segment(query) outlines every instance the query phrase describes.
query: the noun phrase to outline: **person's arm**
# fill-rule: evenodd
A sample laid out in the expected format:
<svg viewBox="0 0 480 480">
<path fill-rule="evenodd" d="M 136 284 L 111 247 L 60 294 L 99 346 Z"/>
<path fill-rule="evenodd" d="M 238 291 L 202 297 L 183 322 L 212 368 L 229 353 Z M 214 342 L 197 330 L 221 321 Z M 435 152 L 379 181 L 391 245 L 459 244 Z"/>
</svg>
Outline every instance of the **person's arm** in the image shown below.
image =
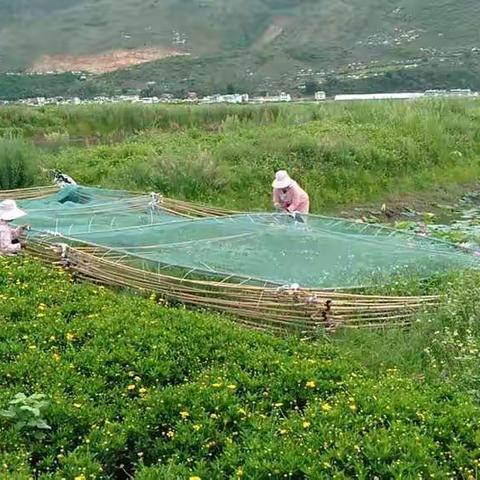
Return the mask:
<svg viewBox="0 0 480 480">
<path fill-rule="evenodd" d="M 305 195 L 298 185 L 291 186 L 292 200 L 290 204 L 287 208 L 288 212 L 292 213 L 298 210 L 299 208 L 305 200 L 304 195 Z"/>
<path fill-rule="evenodd" d="M 18 240 L 20 236 L 23 232 L 25 229 L 25 227 L 21 226 L 19 227 L 10 229 L 11 237 L 12 240 Z"/>
<path fill-rule="evenodd" d="M 279 189 L 273 189 L 273 204 L 275 208 L 280 208 L 282 207 L 281 203 L 280 194 L 278 190 Z"/>
<path fill-rule="evenodd" d="M 12 233 L 16 230 L 8 228 L 0 228 L 0 252 L 9 253 L 17 253 L 20 251 L 21 247 L 20 243 L 12 244 L 12 240 L 14 239 Z"/>
</svg>

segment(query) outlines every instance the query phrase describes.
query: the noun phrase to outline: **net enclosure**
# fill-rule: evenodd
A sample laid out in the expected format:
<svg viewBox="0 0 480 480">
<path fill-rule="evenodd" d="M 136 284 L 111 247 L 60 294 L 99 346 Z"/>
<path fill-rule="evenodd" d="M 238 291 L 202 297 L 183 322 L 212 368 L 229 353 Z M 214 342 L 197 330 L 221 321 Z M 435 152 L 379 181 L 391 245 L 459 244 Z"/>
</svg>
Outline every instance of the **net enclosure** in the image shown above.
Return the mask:
<svg viewBox="0 0 480 480">
<path fill-rule="evenodd" d="M 21 201 L 21 207 L 28 212 L 28 221 L 32 228 L 31 237 L 47 239 L 65 237 L 63 241 L 73 244 L 77 242 L 98 246 L 130 257 L 131 262 L 154 271 L 173 269 L 186 277 L 198 275 L 215 279 L 233 278 L 249 284 L 297 285 L 307 288 L 335 289 L 368 286 L 380 282 L 384 283 L 396 275 L 412 275 L 423 277 L 453 269 L 473 267 L 478 263 L 476 258 L 445 242 L 397 231 L 386 227 L 333 218 L 310 216 L 304 224 L 286 215 L 255 213 L 195 218 L 184 216 L 162 208 L 161 199 L 152 196 L 74 186 L 44 198 Z"/>
<path fill-rule="evenodd" d="M 58 189 L 49 187 L 0 192 L 0 197 L 17 199 L 20 206 L 28 213 L 27 222 L 31 225 L 27 245 L 30 253 L 47 262 L 64 265 L 79 277 L 100 283 L 154 292 L 164 299 L 189 305 L 210 308 L 233 314 L 238 321 L 252 328 L 282 333 L 292 331 L 310 335 L 320 329 L 365 328 L 408 325 L 426 306 L 436 305 L 440 299 L 436 296 L 399 297 L 364 294 L 362 288 L 390 282 L 399 275 L 425 278 L 434 274 L 479 266 L 478 258 L 443 241 L 410 234 L 379 225 L 371 225 L 348 220 L 311 215 L 299 222 L 287 215 L 264 213 L 241 213 L 174 200 L 158 195 L 92 188 L 74 185 Z"/>
</svg>

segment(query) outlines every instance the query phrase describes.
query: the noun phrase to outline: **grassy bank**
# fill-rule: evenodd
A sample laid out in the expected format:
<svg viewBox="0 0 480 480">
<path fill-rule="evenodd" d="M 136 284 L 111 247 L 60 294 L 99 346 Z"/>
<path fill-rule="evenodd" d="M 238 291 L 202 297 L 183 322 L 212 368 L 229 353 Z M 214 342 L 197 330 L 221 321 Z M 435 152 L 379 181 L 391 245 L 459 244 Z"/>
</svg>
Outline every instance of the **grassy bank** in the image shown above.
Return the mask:
<svg viewBox="0 0 480 480">
<path fill-rule="evenodd" d="M 173 107 L 101 106 L 66 109 L 26 109 L 10 108 L 0 111 L 0 131 L 9 136 L 26 136 L 40 142 L 43 147 L 38 153 L 38 165 L 63 169 L 82 182 L 112 187 L 160 191 L 168 195 L 242 209 L 266 209 L 270 207 L 270 183 L 276 169 L 285 168 L 311 193 L 313 210 L 317 212 L 339 205 L 380 199 L 387 194 L 422 191 L 435 186 L 449 186 L 473 180 L 480 172 L 480 134 L 478 129 L 480 103 L 475 101 L 433 101 L 409 103 L 371 103 L 252 107 Z"/>
<path fill-rule="evenodd" d="M 469 366 L 471 373 L 478 358 L 459 363 L 454 335 L 451 343 L 436 343 L 435 329 L 467 327 L 474 311 L 473 296 L 462 303 L 453 302 L 439 319 L 417 325 L 411 332 L 396 332 L 406 338 L 398 345 L 404 355 L 406 342 L 424 337 L 422 345 L 429 348 L 422 361 L 405 368 L 389 354 L 383 367 L 365 366 L 349 350 L 336 341 L 307 344 L 294 339 L 285 340 L 241 330 L 218 316 L 159 307 L 151 300 L 116 294 L 101 288 L 73 283 L 66 273 L 41 268 L 33 262 L 0 259 L 0 297 L 2 301 L 0 345 L 0 404 L 4 409 L 17 393 L 43 394 L 48 403 L 23 413 L 31 423 L 21 423 L 21 411 L 12 407 L 15 415 L 0 414 L 1 478 L 54 478 L 99 479 L 128 478 L 132 475 L 139 479 L 308 478 L 413 478 L 476 478 L 480 437 L 475 426 L 480 411 L 455 373 Z M 463 279 L 473 288 L 476 279 Z M 462 287 L 458 282 L 450 290 Z"/>
</svg>

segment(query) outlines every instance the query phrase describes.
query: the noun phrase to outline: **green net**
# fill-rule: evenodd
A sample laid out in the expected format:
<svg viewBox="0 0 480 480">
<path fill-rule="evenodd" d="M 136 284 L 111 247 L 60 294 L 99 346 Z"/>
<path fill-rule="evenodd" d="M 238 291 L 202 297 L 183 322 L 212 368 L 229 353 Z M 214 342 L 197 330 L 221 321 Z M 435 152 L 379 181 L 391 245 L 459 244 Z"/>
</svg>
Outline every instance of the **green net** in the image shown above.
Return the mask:
<svg viewBox="0 0 480 480">
<path fill-rule="evenodd" d="M 83 187 L 66 187 L 57 194 L 43 199 L 19 202 L 28 214 L 28 222 L 32 227 L 30 234 L 33 238 L 47 238 L 69 243 L 82 242 L 107 248 L 145 268 L 161 271 L 176 269 L 184 276 L 198 274 L 217 279 L 235 279 L 246 283 L 297 284 L 303 287 L 328 288 L 367 286 L 387 281 L 397 275 L 428 277 L 433 274 L 461 268 L 478 268 L 478 258 L 445 242 L 393 230 L 385 226 L 363 224 L 346 220 L 309 215 L 306 223 L 298 223 L 286 215 L 257 213 L 194 219 L 168 213 L 154 205 L 150 196 Z"/>
</svg>

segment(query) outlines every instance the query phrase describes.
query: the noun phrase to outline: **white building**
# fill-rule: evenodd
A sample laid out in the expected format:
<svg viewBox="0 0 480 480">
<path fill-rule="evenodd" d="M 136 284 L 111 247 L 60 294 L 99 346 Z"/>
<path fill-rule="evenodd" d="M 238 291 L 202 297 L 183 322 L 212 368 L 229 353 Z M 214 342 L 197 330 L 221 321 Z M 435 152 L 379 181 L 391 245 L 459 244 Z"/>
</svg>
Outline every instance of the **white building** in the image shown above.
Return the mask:
<svg viewBox="0 0 480 480">
<path fill-rule="evenodd" d="M 466 97 L 473 96 L 473 93 L 471 89 L 451 89 L 449 93 L 450 96 L 457 96 Z"/>
<path fill-rule="evenodd" d="M 319 91 L 315 92 L 315 100 L 318 101 L 322 101 L 326 99 L 326 92 L 322 91 Z"/>
<path fill-rule="evenodd" d="M 278 95 L 274 96 L 256 97 L 254 98 L 252 102 L 255 103 L 273 103 L 285 102 L 289 102 L 293 101 L 291 95 L 284 92 L 283 92 Z"/>
<path fill-rule="evenodd" d="M 374 94 L 355 94 L 335 95 L 335 101 L 356 101 L 379 100 L 403 100 L 416 99 L 424 97 L 426 95 L 423 93 L 378 93 Z"/>
<path fill-rule="evenodd" d="M 249 103 L 249 94 L 236 94 L 220 95 L 218 94 L 216 95 L 209 96 L 202 98 L 201 103 L 205 103 L 209 104 L 216 103 L 225 103 L 234 104 Z"/>
</svg>

